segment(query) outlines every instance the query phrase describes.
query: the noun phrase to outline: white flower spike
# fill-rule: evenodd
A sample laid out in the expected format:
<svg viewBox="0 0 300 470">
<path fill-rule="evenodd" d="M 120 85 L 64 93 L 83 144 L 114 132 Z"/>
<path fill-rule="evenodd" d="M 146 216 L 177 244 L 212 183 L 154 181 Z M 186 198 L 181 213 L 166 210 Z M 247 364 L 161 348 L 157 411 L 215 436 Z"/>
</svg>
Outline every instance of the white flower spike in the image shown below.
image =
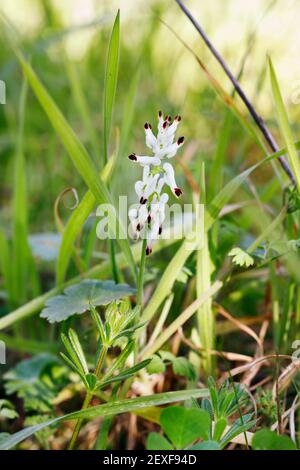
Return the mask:
<svg viewBox="0 0 300 470">
<path fill-rule="evenodd" d="M 162 231 L 162 227 L 165 217 L 165 208 L 169 197 L 166 193 L 160 194 L 165 184 L 169 186 L 173 194 L 178 197 L 182 194 L 182 190 L 177 186 L 173 167 L 169 162 L 164 163 L 163 160 L 172 158 L 176 155 L 177 151 L 184 143 L 184 137 L 180 137 L 174 142 L 177 128 L 181 120 L 181 116 L 176 116 L 172 122 L 171 116 L 167 115 L 164 119 L 161 111 L 159 111 L 158 116 L 158 131 L 157 136 L 154 135 L 151 124 L 146 122 L 144 126 L 147 147 L 152 150 L 154 156 L 142 156 L 132 153 L 128 158 L 132 161 L 140 164 L 143 168 L 143 178 L 135 183 L 135 190 L 138 197 L 140 206 L 129 211 L 129 218 L 131 223 L 131 227 L 135 238 L 139 238 L 141 232 L 146 231 L 145 235 L 147 239 L 146 254 L 149 255 L 152 251 L 153 241 L 157 239 Z"/>
</svg>

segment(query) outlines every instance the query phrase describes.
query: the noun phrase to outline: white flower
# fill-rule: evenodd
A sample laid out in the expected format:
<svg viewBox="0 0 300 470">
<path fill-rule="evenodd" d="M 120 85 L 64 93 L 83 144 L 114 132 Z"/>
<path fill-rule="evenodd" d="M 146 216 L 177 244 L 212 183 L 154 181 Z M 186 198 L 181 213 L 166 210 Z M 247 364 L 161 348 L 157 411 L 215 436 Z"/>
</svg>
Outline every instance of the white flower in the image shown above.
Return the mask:
<svg viewBox="0 0 300 470">
<path fill-rule="evenodd" d="M 137 155 L 133 152 L 128 158 L 132 161 L 138 163 L 143 167 L 143 178 L 135 183 L 135 190 L 138 197 L 140 206 L 129 210 L 129 217 L 135 238 L 139 237 L 141 232 L 144 231 L 147 238 L 146 253 L 148 256 L 152 251 L 153 241 L 157 239 L 161 233 L 162 229 L 162 225 L 165 218 L 165 208 L 169 197 L 166 193 L 160 194 L 165 184 L 169 186 L 173 194 L 178 197 L 182 194 L 181 189 L 177 186 L 173 167 L 169 162 L 162 163 L 163 159 L 171 159 L 176 155 L 177 151 L 184 143 L 184 137 L 180 137 L 174 142 L 176 132 L 178 125 L 181 120 L 181 116 L 175 116 L 173 123 L 170 116 L 166 116 L 164 120 L 160 111 L 158 117 L 158 132 L 156 137 L 153 133 L 151 125 L 147 122 L 144 126 L 146 138 L 146 145 L 153 151 L 153 156 L 149 156 Z"/>
<path fill-rule="evenodd" d="M 176 132 L 178 125 L 181 120 L 180 116 L 175 116 L 173 123 L 171 123 L 171 116 L 166 116 L 164 120 L 160 111 L 158 117 L 158 132 L 156 138 L 152 131 L 152 127 L 150 123 L 145 123 L 144 128 L 146 136 L 146 144 L 152 151 L 154 155 L 150 157 L 148 156 L 140 156 L 133 153 L 127 158 L 142 165 L 147 165 L 160 166 L 162 158 L 171 158 L 175 156 L 178 149 L 184 144 L 184 137 L 179 137 L 175 143 L 174 141 Z"/>
</svg>

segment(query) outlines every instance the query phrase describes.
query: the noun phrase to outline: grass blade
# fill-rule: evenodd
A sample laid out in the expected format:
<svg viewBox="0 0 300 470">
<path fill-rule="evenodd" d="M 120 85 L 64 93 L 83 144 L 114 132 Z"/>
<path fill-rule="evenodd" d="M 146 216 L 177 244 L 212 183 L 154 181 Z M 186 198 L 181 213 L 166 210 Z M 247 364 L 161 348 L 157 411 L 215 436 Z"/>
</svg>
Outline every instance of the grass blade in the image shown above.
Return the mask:
<svg viewBox="0 0 300 470">
<path fill-rule="evenodd" d="M 103 138 L 104 146 L 104 162 L 108 162 L 108 149 L 111 126 L 113 108 L 115 97 L 117 82 L 119 59 L 120 37 L 120 11 L 118 11 L 113 27 L 110 39 L 107 59 L 106 68 L 104 88 L 104 103 L 103 114 L 104 124 L 103 122 L 104 132 Z"/>
<path fill-rule="evenodd" d="M 272 89 L 278 117 L 279 123 L 280 128 L 286 145 L 291 167 L 293 171 L 298 191 L 300 191 L 300 164 L 299 159 L 293 139 L 291 130 L 289 124 L 287 112 L 285 107 L 281 93 L 276 75 L 271 59 L 269 57 L 269 66 Z"/>
<path fill-rule="evenodd" d="M 92 407 L 52 419 L 40 424 L 28 427 L 2 440 L 0 446 L 0 450 L 6 450 L 10 449 L 32 435 L 48 426 L 62 421 L 74 419 L 92 419 L 98 416 L 106 417 L 142 409 L 186 400 L 192 398 L 200 398 L 208 396 L 208 389 L 193 389 L 191 390 L 186 390 L 173 392 L 169 392 L 118 401 Z"/>
</svg>

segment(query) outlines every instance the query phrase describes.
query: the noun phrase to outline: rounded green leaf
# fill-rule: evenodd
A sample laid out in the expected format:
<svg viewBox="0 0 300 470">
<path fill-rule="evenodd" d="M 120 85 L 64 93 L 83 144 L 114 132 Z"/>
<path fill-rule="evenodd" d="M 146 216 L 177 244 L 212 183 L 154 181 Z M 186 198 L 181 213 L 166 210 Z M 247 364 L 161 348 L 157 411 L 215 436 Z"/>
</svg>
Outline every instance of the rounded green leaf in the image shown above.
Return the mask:
<svg viewBox="0 0 300 470">
<path fill-rule="evenodd" d="M 90 305 L 94 306 L 105 305 L 109 304 L 112 301 L 134 294 L 136 290 L 125 284 L 116 284 L 112 281 L 85 280 L 80 283 L 73 285 L 65 289 L 64 293 L 47 300 L 44 308 L 40 316 L 47 319 L 50 323 L 59 322 L 66 319 L 75 314 L 81 314 L 90 309 Z"/>
<path fill-rule="evenodd" d="M 200 438 L 204 439 L 208 439 L 211 420 L 209 414 L 205 411 L 199 408 L 185 408 L 178 406 L 173 406 L 166 408 L 161 412 L 160 423 L 165 433 L 177 449 L 184 449 L 195 440 Z"/>
<path fill-rule="evenodd" d="M 274 432 L 267 429 L 261 429 L 260 431 L 256 432 L 253 438 L 252 445 L 253 450 L 296 450 L 295 444 L 288 436 L 282 435 L 278 435 Z"/>
<path fill-rule="evenodd" d="M 147 450 L 173 450 L 173 446 L 171 444 L 166 438 L 159 434 L 155 432 L 151 432 L 148 436 L 147 438 L 147 442 L 146 446 Z"/>
</svg>

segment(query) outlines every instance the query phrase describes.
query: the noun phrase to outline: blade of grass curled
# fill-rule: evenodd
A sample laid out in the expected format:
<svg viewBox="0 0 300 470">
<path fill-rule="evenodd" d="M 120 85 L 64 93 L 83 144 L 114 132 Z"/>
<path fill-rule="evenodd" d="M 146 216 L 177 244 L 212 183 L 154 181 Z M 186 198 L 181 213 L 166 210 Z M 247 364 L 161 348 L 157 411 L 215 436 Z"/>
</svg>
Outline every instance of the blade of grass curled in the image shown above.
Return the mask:
<svg viewBox="0 0 300 470">
<path fill-rule="evenodd" d="M 119 60 L 120 38 L 120 11 L 118 10 L 113 27 L 109 43 L 105 75 L 104 89 L 103 114 L 103 128 L 104 132 L 103 136 L 104 152 L 104 162 L 106 163 L 108 159 L 108 149 L 111 126 L 113 108 L 115 97 L 117 82 Z"/>
<path fill-rule="evenodd" d="M 16 55 L 24 73 L 27 78 L 29 83 L 37 98 L 48 117 L 53 127 L 61 139 L 75 167 L 93 194 L 98 204 L 109 204 L 114 208 L 113 202 L 108 189 L 99 175 L 96 168 L 82 144 L 45 88 L 32 68 L 27 62 L 19 50 L 13 47 Z M 112 234 L 116 237 L 121 249 L 128 260 L 128 264 L 135 278 L 136 276 L 136 268 L 131 251 L 126 231 L 124 229 L 116 211 L 110 211 L 115 223 L 116 233 Z"/>
<path fill-rule="evenodd" d="M 299 159 L 293 139 L 292 133 L 290 127 L 287 113 L 281 93 L 275 71 L 270 57 L 269 59 L 269 66 L 272 89 L 274 99 L 278 117 L 279 125 L 286 145 L 291 166 L 294 174 L 297 187 L 300 192 L 300 163 Z"/>
<path fill-rule="evenodd" d="M 59 251 L 56 268 L 56 280 L 58 285 L 61 285 L 65 278 L 67 269 L 71 258 L 74 246 L 74 243 L 91 211 L 95 205 L 96 201 L 93 194 L 89 189 L 86 193 L 78 205 L 73 211 L 64 229 L 61 245 Z M 116 158 L 113 156 L 108 162 L 101 172 L 102 179 L 105 183 L 112 172 Z"/>
</svg>

